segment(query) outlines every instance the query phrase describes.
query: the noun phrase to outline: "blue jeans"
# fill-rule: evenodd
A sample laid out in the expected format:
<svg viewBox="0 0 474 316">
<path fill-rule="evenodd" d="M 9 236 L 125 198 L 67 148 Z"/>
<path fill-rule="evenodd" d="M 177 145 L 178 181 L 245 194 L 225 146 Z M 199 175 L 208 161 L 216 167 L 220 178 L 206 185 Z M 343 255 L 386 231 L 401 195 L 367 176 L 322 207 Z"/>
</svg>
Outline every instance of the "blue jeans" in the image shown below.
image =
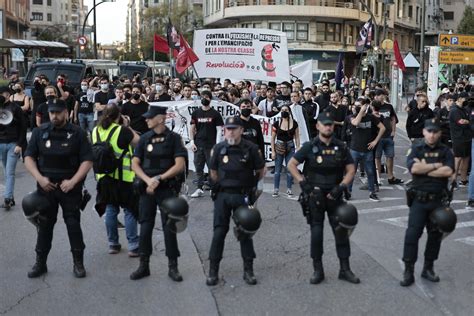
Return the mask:
<svg viewBox="0 0 474 316">
<path fill-rule="evenodd" d="M 0 155 L 2 162 L 5 179 L 5 184 L 4 199 L 13 199 L 14 186 L 15 182 L 15 175 L 16 165 L 20 154 L 15 154 L 14 150 L 16 146 L 16 143 L 0 143 Z"/>
<path fill-rule="evenodd" d="M 289 151 L 284 155 L 277 154 L 275 160 L 275 164 L 274 185 L 274 189 L 278 191 L 280 184 L 280 178 L 283 162 L 284 162 L 284 160 L 287 167 L 288 163 L 293 156 L 295 152 L 294 143 L 293 145 L 289 147 Z M 289 171 L 287 169 L 287 189 L 291 190 L 293 182 L 293 179 Z"/>
<path fill-rule="evenodd" d="M 117 217 L 119 212 L 119 208 L 113 205 L 109 204 L 106 206 L 105 217 L 105 224 L 106 226 L 109 244 L 111 246 L 119 245 L 119 241 L 118 230 L 117 226 L 118 222 Z M 132 215 L 131 211 L 125 208 L 124 210 L 125 216 L 125 227 L 129 250 L 138 250 L 139 237 L 137 235 L 137 222 L 136 218 Z"/>
<path fill-rule="evenodd" d="M 468 200 L 474 200 L 474 155 L 474 140 L 471 145 L 471 171 L 469 176 L 468 193 Z"/>
<path fill-rule="evenodd" d="M 82 129 L 91 133 L 94 127 L 94 113 L 78 113 L 78 118 L 79 124 Z"/>
<path fill-rule="evenodd" d="M 365 171 L 367 175 L 368 183 L 368 190 L 372 193 L 376 192 L 375 191 L 375 185 L 374 181 L 375 177 L 375 172 L 373 162 L 373 156 L 374 152 L 373 151 L 365 152 L 361 152 L 355 151 L 351 149 L 350 152 L 355 164 L 356 172 L 359 163 L 364 162 Z M 349 191 L 352 192 L 352 187 L 353 181 L 352 181 L 349 186 Z"/>
</svg>

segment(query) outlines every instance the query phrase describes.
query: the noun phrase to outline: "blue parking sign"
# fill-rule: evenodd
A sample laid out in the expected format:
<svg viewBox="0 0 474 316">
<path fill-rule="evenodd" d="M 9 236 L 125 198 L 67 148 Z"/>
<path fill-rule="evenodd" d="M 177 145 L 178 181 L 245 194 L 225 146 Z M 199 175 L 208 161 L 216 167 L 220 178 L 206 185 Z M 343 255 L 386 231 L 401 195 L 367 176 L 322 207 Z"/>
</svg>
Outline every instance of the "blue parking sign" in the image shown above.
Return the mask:
<svg viewBox="0 0 474 316">
<path fill-rule="evenodd" d="M 453 45 L 457 45 L 459 44 L 459 40 L 458 37 L 451 37 L 451 44 Z"/>
</svg>

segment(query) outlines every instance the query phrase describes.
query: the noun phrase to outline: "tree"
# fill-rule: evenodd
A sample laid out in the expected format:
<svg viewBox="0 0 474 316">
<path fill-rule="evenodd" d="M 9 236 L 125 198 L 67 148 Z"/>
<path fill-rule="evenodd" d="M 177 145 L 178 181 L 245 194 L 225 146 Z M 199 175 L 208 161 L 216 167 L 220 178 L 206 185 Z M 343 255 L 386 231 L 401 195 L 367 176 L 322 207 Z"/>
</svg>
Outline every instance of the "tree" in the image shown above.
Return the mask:
<svg viewBox="0 0 474 316">
<path fill-rule="evenodd" d="M 188 42 L 192 43 L 193 30 L 202 24 L 202 12 L 193 11 L 187 2 L 180 5 L 175 1 L 172 2 L 171 15 L 169 13 L 169 8 L 168 4 L 164 4 L 146 9 L 144 12 L 142 22 L 140 36 L 138 43 L 144 60 L 151 60 L 153 57 L 153 38 L 154 34 L 160 35 L 166 37 L 167 26 L 170 18 L 174 27 L 181 33 L 182 33 Z M 156 53 L 156 61 L 168 61 L 168 54 Z"/>
<path fill-rule="evenodd" d="M 458 33 L 463 34 L 474 34 L 474 9 L 467 5 L 464 11 L 463 17 L 460 22 L 458 28 Z"/>
</svg>

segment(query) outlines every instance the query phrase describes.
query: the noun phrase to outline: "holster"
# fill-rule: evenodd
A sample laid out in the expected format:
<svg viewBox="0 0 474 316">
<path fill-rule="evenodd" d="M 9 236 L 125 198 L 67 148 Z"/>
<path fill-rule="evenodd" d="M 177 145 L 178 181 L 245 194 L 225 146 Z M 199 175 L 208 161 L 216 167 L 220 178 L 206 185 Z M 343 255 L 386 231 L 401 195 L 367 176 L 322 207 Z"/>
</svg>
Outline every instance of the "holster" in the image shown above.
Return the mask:
<svg viewBox="0 0 474 316">
<path fill-rule="evenodd" d="M 248 197 L 248 201 L 249 205 L 254 205 L 257 200 L 258 197 L 257 192 L 257 187 L 254 187 L 250 189 L 247 194 Z"/>
<path fill-rule="evenodd" d="M 220 191 L 220 185 L 217 183 L 213 184 L 212 183 L 211 190 L 211 198 L 214 202 L 217 199 L 219 191 Z"/>
<path fill-rule="evenodd" d="M 406 194 L 407 206 L 410 207 L 411 207 L 415 198 L 415 193 L 413 189 L 408 189 L 406 190 Z"/>
<path fill-rule="evenodd" d="M 306 218 L 308 224 L 310 224 L 314 213 L 319 211 L 322 205 L 324 196 L 321 190 L 316 186 L 311 192 L 307 193 L 303 192 L 300 194 L 299 201 L 302 207 L 303 214 Z"/>
</svg>

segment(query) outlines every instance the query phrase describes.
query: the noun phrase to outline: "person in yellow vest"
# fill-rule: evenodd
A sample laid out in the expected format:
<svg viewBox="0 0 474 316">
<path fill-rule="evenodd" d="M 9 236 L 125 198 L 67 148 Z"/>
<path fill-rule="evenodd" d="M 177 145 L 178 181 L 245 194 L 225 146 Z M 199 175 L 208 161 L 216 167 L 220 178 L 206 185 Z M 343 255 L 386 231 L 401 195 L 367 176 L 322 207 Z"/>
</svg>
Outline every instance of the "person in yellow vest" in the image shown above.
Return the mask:
<svg viewBox="0 0 474 316">
<path fill-rule="evenodd" d="M 133 148 L 138 144 L 139 136 L 130 128 L 125 126 L 119 125 L 121 118 L 120 110 L 116 104 L 109 104 L 105 108 L 97 126 L 93 129 L 92 136 L 92 140 L 93 144 L 106 141 L 110 143 L 113 149 L 115 155 L 121 162 L 118 168 L 111 174 L 96 174 L 97 183 L 97 200 L 96 209 L 100 216 L 105 210 L 105 222 L 109 245 L 109 254 L 116 254 L 120 252 L 122 246 L 119 242 L 118 229 L 118 221 L 117 217 L 121 206 L 124 211 L 126 236 L 128 240 L 128 255 L 131 257 L 139 257 L 138 250 L 139 239 L 137 232 L 138 199 L 133 195 L 133 182 L 135 175 L 131 168 L 131 157 L 133 153 Z"/>
</svg>

